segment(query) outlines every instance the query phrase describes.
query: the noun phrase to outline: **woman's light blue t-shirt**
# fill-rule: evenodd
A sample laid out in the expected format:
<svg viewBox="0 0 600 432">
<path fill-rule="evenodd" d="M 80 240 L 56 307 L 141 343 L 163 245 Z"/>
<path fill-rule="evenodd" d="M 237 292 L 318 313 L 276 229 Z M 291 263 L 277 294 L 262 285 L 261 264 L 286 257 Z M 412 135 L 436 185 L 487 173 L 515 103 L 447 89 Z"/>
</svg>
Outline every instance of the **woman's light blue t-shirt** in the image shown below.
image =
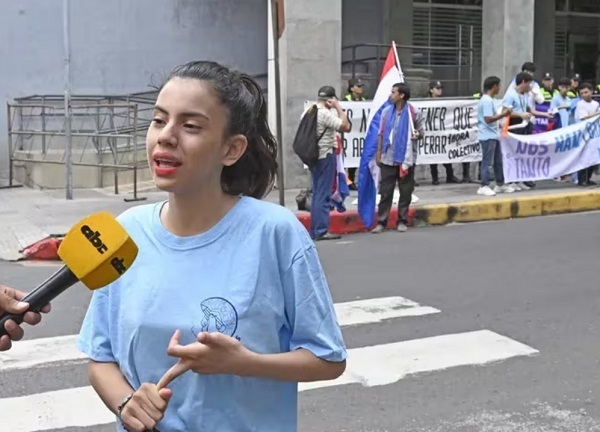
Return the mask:
<svg viewBox="0 0 600 432">
<path fill-rule="evenodd" d="M 200 235 L 184 238 L 171 235 L 160 222 L 161 203 L 136 207 L 124 212 L 118 219 L 139 247 L 139 254 L 131 268 L 116 282 L 94 293 L 76 345 L 95 362 L 116 362 L 134 390 L 146 382 L 155 384 L 176 361 L 165 352 L 174 330 L 182 330 L 181 344 L 193 343 L 201 331 L 220 332 L 237 339 L 250 350 L 262 354 L 287 352 L 303 348 L 328 361 L 339 362 L 346 359 L 346 351 L 333 306 L 329 288 L 314 245 L 307 232 L 292 212 L 277 205 L 250 198 L 242 198 L 215 227 Z M 162 432 L 242 432 L 249 431 L 272 432 L 297 432 L 297 383 L 229 375 L 200 375 L 189 371 L 170 384 L 173 394 L 164 418 L 156 427 Z"/>
</svg>

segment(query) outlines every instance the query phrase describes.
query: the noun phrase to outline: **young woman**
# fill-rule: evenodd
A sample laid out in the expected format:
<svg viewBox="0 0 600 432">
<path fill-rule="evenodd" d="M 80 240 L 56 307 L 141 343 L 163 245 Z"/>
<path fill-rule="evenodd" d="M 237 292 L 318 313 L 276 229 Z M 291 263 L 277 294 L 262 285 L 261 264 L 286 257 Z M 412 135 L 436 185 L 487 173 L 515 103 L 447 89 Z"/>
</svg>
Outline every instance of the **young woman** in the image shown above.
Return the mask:
<svg viewBox="0 0 600 432">
<path fill-rule="evenodd" d="M 89 373 L 91 383 L 108 408 L 118 416 L 118 429 L 140 432 L 155 427 L 162 432 L 239 431 L 288 432 L 297 431 L 297 382 L 335 379 L 344 372 L 346 353 L 329 290 L 313 241 L 294 215 L 284 208 L 260 200 L 272 186 L 276 168 L 276 144 L 268 126 L 265 101 L 257 84 L 249 77 L 212 62 L 192 62 L 175 69 L 160 90 L 147 136 L 148 161 L 157 187 L 169 193 L 167 202 L 134 207 L 118 217 L 139 247 L 139 255 L 129 271 L 115 283 L 94 293 L 77 345 L 90 358 Z"/>
</svg>

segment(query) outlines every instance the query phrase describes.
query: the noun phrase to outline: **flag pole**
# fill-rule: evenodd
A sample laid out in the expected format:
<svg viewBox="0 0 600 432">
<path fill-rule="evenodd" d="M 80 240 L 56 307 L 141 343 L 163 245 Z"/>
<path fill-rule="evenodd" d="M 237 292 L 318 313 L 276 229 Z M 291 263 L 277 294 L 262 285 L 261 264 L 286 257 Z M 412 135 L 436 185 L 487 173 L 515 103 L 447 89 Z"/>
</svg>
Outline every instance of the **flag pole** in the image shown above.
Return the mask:
<svg viewBox="0 0 600 432">
<path fill-rule="evenodd" d="M 404 75 L 404 74 L 401 67 L 397 50 L 397 47 L 395 41 L 392 41 L 392 45 L 396 63 L 397 68 L 403 83 L 405 82 Z M 409 115 L 409 132 L 411 135 L 411 137 L 415 130 L 412 115 Z"/>
<path fill-rule="evenodd" d="M 276 111 L 276 127 L 277 155 L 278 168 L 277 177 L 277 184 L 279 195 L 279 205 L 285 206 L 284 162 L 283 157 L 282 138 L 283 134 L 282 129 L 281 92 L 280 70 L 279 57 L 279 40 L 283 31 L 283 11 L 281 8 L 284 3 L 277 0 L 270 0 L 271 10 L 271 22 L 272 34 L 273 54 L 274 76 L 275 107 Z"/>
</svg>

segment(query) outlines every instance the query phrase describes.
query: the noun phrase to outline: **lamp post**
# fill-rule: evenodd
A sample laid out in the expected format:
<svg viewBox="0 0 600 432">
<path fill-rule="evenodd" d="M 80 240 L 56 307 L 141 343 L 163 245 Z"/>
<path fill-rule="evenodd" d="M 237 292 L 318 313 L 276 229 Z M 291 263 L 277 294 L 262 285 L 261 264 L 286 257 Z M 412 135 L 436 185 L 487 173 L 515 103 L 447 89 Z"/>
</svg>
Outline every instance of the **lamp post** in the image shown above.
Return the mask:
<svg viewBox="0 0 600 432">
<path fill-rule="evenodd" d="M 285 206 L 284 170 L 283 165 L 282 133 L 281 104 L 280 72 L 279 59 L 279 40 L 283 34 L 284 26 L 284 15 L 283 0 L 270 0 L 272 38 L 273 60 L 274 87 L 275 99 L 276 123 L 277 157 L 278 165 L 277 182 L 279 193 L 279 201 L 280 205 Z"/>
</svg>

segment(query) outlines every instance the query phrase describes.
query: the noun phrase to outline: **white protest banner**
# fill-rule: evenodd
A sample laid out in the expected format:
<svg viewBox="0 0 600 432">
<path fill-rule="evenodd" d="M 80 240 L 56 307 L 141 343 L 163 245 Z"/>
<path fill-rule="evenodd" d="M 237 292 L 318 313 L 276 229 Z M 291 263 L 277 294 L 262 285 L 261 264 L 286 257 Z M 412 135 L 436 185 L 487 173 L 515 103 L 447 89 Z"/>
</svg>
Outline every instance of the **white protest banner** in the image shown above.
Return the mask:
<svg viewBox="0 0 600 432">
<path fill-rule="evenodd" d="M 416 101 L 412 104 L 422 112 L 425 124 L 425 137 L 418 142 L 418 150 L 417 165 L 451 163 L 474 162 L 480 161 L 482 157 L 480 145 L 478 140 L 477 117 L 476 108 L 477 100 L 464 99 L 460 100 L 432 98 L 427 100 Z"/>
<path fill-rule="evenodd" d="M 532 135 L 517 135 L 510 133 L 506 136 L 501 137 L 504 176 L 507 183 L 542 180 L 555 178 L 573 173 L 588 167 L 600 164 L 600 118 L 596 117 L 592 119 L 563 128 L 544 133 Z"/>
<path fill-rule="evenodd" d="M 417 165 L 451 163 L 473 162 L 481 160 L 481 151 L 478 139 L 476 111 L 477 100 L 468 99 L 427 99 L 411 101 L 411 104 L 422 112 L 425 124 L 425 137 L 418 142 L 418 150 Z M 343 134 L 344 164 L 346 168 L 354 168 L 359 166 L 365 138 L 367 123 L 371 107 L 371 101 L 343 101 L 339 103 L 347 115 L 351 126 L 351 131 Z M 305 101 L 305 110 L 314 102 Z"/>
</svg>

